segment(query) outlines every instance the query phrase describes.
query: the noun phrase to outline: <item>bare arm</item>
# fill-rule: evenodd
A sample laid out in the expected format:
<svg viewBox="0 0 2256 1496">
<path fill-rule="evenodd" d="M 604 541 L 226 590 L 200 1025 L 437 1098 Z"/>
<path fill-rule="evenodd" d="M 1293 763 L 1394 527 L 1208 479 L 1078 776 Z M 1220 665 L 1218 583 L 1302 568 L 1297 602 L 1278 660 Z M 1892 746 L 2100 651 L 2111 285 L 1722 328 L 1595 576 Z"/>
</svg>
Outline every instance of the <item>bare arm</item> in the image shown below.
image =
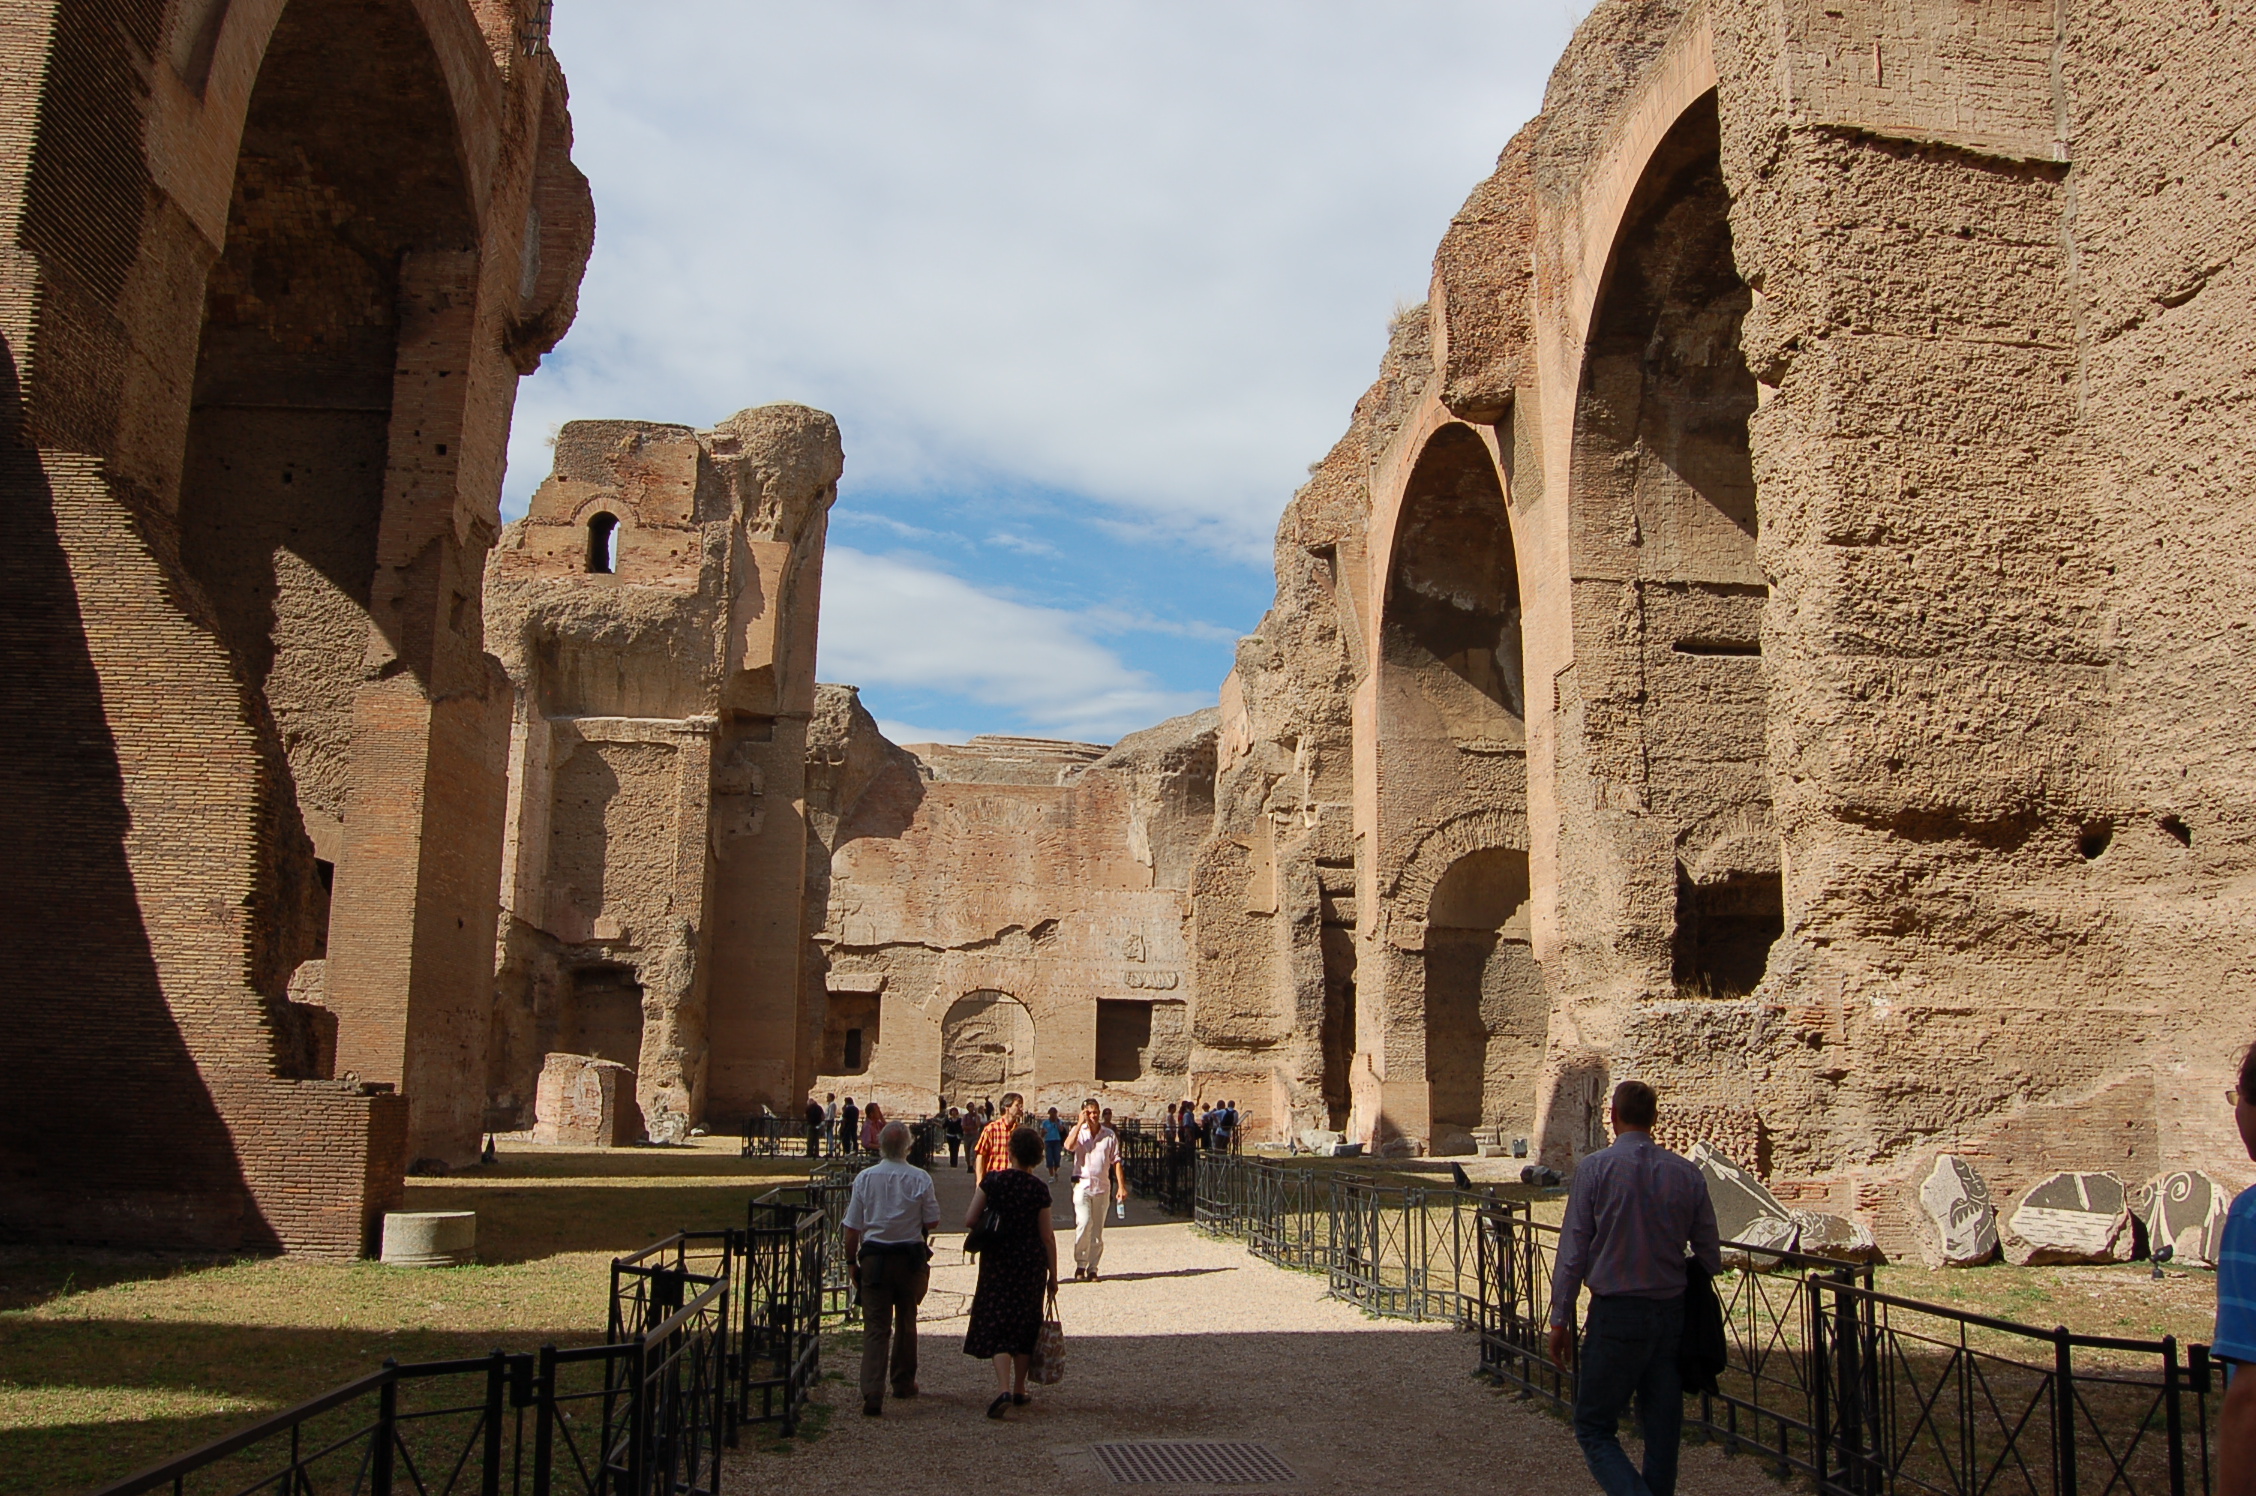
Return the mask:
<svg viewBox="0 0 2256 1496">
<path fill-rule="evenodd" d="M 1046 1209 L 1039 1212 L 1038 1219 L 1047 1265 L 1047 1286 L 1053 1293 L 1058 1285 L 1058 1268 L 1057 1247 L 1054 1223 L 1051 1210 Z"/>
<path fill-rule="evenodd" d="M 2219 1460 L 2217 1496 L 2256 1496 L 2256 1363 L 2237 1363 L 2219 1412 Z"/>
<path fill-rule="evenodd" d="M 1126 1182 L 1123 1162 L 1116 1153 L 1113 1161 L 1112 1170 L 1116 1191 L 1116 1198 L 1121 1201 L 1126 1201 L 1129 1197 L 1129 1189 Z"/>
<path fill-rule="evenodd" d="M 964 1220 L 964 1228 L 967 1232 L 976 1228 L 987 1207 L 987 1201 L 982 1187 L 975 1190 Z"/>
</svg>

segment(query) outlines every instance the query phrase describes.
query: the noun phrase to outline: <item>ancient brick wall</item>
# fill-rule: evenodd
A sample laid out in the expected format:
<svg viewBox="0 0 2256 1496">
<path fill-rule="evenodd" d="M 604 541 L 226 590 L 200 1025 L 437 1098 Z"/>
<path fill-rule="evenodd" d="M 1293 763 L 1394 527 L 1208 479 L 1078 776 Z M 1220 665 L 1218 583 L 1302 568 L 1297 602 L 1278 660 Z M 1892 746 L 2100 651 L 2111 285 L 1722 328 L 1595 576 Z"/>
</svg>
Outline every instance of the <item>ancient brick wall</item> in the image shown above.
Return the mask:
<svg viewBox="0 0 2256 1496">
<path fill-rule="evenodd" d="M 443 1079 L 445 1057 L 483 1044 L 483 991 L 499 830 L 493 680 L 477 631 L 477 562 L 493 526 L 513 383 L 563 331 L 593 225 L 552 59 L 488 46 L 467 6 L 433 33 L 410 7 L 267 2 L 223 7 L 64 3 L 0 25 L 9 138 L 0 160 L 10 378 L 2 431 L 12 606 L 0 631 L 13 722 L 25 723 L 0 819 L 12 845 L 9 902 L 44 929 L 0 1048 L 17 1079 L 0 1105 L 0 1230 L 27 1237 L 153 1246 L 361 1251 L 413 1152 L 474 1153 Z M 536 178 L 554 206 L 554 255 L 528 286 L 519 241 Z M 486 17 L 515 30 L 522 6 Z"/>
<path fill-rule="evenodd" d="M 787 1108 L 803 1084 L 803 776 L 826 515 L 843 462 L 834 421 L 802 406 L 776 405 L 743 412 L 707 432 L 647 422 L 573 422 L 558 435 L 554 472 L 495 550 L 487 580 L 486 629 L 513 682 L 501 948 L 484 1085 L 486 1119 L 497 1128 L 532 1127 L 546 1055 L 596 1055 L 633 1073 L 626 1110 L 651 1137 L 677 1141 L 697 1122 L 731 1125 L 763 1104 Z"/>
<path fill-rule="evenodd" d="M 956 1105 L 1019 1090 L 1037 1110 L 1056 1105 L 1064 1116 L 1092 1094 L 1123 1116 L 1157 1117 L 1171 1100 L 1230 1096 L 1264 1120 L 1272 1112 L 1270 1056 L 1212 1045 L 1194 1032 L 1187 893 L 1194 851 L 1213 819 L 1215 714 L 1202 712 L 1134 735 L 1112 748 L 1007 736 L 903 749 L 884 741 L 849 687 L 822 687 L 810 746 L 812 853 L 810 928 L 824 958 L 824 1009 L 813 1087 L 914 1118 L 928 1115 L 943 1096 Z"/>
<path fill-rule="evenodd" d="M 2228 641 L 2251 600 L 2230 502 L 2256 448 L 2241 387 L 2255 364 L 2246 19 L 2202 7 L 1613 0 L 1595 7 L 1556 69 L 1544 107 L 1468 201 L 1437 253 L 1433 301 L 1403 325 L 1344 442 L 1279 525 L 1278 598 L 1226 684 L 1221 809 L 1196 890 L 1203 1009 L 1270 1009 L 1310 965 L 1245 934 L 1254 920 L 1318 924 L 1341 907 L 1323 880 L 1277 883 L 1274 906 L 1243 891 L 1272 860 L 1232 779 L 1263 763 L 1262 794 L 1327 719 L 1351 718 L 1357 989 L 1352 1128 L 1374 1144 L 1436 1142 L 1417 1029 L 1437 947 L 1390 937 L 1418 908 L 1404 853 L 1423 825 L 1481 816 L 1502 848 L 1524 812 L 1528 950 L 1547 1000 L 1542 1062 L 1527 1094 L 1544 1157 L 1563 1165 L 1605 1140 L 1597 1101 L 1630 1074 L 1756 1146 L 1782 1190 L 1860 1214 L 1899 1250 L 1914 1230 L 1903 1192 L 1944 1148 L 1981 1160 L 2001 1198 L 2054 1168 L 2246 1170 L 2215 1094 L 2250 1032 L 2239 992 L 2240 742 L 2248 681 Z M 1524 799 L 1451 780 L 1432 733 L 1403 732 L 1384 635 L 1421 465 L 1454 421 L 1481 437 L 1514 553 L 1524 682 Z"/>
</svg>

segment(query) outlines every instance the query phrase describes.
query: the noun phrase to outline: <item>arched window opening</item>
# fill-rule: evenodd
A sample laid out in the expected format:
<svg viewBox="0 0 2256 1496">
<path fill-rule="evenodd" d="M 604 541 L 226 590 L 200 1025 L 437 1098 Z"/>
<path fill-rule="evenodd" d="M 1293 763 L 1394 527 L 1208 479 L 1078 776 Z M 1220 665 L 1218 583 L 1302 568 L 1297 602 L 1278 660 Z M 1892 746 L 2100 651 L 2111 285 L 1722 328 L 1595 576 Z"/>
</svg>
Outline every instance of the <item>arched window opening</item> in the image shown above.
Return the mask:
<svg viewBox="0 0 2256 1496">
<path fill-rule="evenodd" d="M 1487 448 L 1470 428 L 1453 424 L 1434 434 L 1408 480 L 1387 595 L 1383 646 L 1388 662 L 1415 677 L 1459 737 L 1491 737 L 1514 729 L 1492 720 L 1500 713 L 1518 723 L 1525 715 L 1517 568 L 1502 488 Z"/>
<path fill-rule="evenodd" d="M 614 574 L 616 569 L 616 546 L 619 521 L 614 515 L 604 512 L 591 516 L 587 526 L 586 570 L 592 574 Z"/>
</svg>

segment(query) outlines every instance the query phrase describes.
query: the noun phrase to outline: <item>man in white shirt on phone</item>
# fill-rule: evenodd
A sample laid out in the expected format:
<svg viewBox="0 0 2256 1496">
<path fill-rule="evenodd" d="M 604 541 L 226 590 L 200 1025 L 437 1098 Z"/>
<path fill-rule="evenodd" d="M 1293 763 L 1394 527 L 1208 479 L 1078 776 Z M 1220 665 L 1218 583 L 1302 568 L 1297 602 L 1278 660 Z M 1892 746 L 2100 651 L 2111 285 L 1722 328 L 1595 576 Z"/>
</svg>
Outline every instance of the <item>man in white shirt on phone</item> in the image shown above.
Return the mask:
<svg viewBox="0 0 2256 1496">
<path fill-rule="evenodd" d="M 1103 1248 L 1103 1234 L 1108 1207 L 1117 1200 L 1124 1209 L 1128 1195 L 1116 1132 L 1103 1124 L 1100 1105 L 1094 1098 L 1084 1101 L 1078 1121 L 1065 1142 L 1074 1157 L 1073 1199 L 1075 1215 L 1074 1255 L 1077 1281 L 1096 1281 Z"/>
</svg>

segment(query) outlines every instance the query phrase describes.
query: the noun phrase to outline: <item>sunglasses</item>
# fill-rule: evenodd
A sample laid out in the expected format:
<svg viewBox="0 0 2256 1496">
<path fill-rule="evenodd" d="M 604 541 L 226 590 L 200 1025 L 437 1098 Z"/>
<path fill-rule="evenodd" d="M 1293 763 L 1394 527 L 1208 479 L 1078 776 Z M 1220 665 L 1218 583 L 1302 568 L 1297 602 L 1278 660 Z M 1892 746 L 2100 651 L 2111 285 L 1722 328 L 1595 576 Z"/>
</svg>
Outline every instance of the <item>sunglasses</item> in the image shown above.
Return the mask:
<svg viewBox="0 0 2256 1496">
<path fill-rule="evenodd" d="M 2229 1106 L 2236 1108 L 2241 1104 L 2242 1092 L 2237 1088 L 2226 1090 L 2225 1097 Z"/>
</svg>

